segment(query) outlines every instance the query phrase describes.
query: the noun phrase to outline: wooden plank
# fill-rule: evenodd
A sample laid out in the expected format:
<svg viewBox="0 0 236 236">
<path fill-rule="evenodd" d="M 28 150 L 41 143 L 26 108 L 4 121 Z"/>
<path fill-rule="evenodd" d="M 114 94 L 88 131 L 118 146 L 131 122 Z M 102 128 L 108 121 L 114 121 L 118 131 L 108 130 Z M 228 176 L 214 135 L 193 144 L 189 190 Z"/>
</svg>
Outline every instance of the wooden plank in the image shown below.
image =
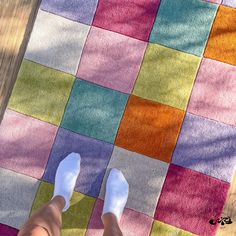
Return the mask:
<svg viewBox="0 0 236 236">
<path fill-rule="evenodd" d="M 5 110 L 13 87 L 15 82 L 20 65 L 23 58 L 26 47 L 33 25 L 38 9 L 40 2 L 39 0 L 1 0 L 0 3 L 0 123 L 1 121 Z"/>
<path fill-rule="evenodd" d="M 236 235 L 236 171 L 234 177 L 234 178 L 229 191 L 226 203 L 224 207 L 223 213 L 222 216 L 230 216 L 233 222 L 232 224 L 227 224 L 223 226 L 220 227 L 217 232 L 217 236 L 231 236 Z"/>
</svg>

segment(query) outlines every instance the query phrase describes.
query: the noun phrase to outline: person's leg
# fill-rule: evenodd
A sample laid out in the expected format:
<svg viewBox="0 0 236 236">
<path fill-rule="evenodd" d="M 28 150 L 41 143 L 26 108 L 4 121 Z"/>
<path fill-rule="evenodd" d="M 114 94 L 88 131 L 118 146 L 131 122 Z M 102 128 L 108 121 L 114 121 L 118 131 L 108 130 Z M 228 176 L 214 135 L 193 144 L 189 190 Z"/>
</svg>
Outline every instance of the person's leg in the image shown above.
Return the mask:
<svg viewBox="0 0 236 236">
<path fill-rule="evenodd" d="M 45 205 L 41 208 L 23 225 L 18 234 L 18 236 L 59 236 L 60 234 L 62 221 L 61 218 L 61 214 L 69 208 L 70 204 L 70 200 L 72 196 L 76 181 L 80 171 L 80 154 L 72 153 L 65 158 L 65 159 L 61 161 L 56 172 L 54 194 L 52 200 Z"/>
<path fill-rule="evenodd" d="M 65 205 L 65 201 L 63 197 L 59 196 L 55 196 L 50 202 L 46 204 L 35 213 L 23 226 L 18 234 L 18 236 L 25 236 L 34 235 L 49 236 L 53 235 L 58 236 L 60 235 L 61 225 L 62 225 L 61 214 L 63 209 Z"/>
<path fill-rule="evenodd" d="M 102 219 L 104 227 L 104 231 L 103 236 L 121 236 L 123 235 L 121 229 L 120 229 L 118 221 L 116 216 L 112 213 L 107 213 L 102 216 Z"/>
<path fill-rule="evenodd" d="M 104 232 L 103 236 L 121 236 L 123 235 L 119 226 L 119 222 L 123 212 L 126 203 L 128 198 L 129 188 L 128 182 L 126 180 L 121 171 L 120 171 L 116 169 L 112 169 L 108 177 L 106 185 L 106 192 L 105 197 L 102 217 L 102 221 L 104 226 Z"/>
</svg>

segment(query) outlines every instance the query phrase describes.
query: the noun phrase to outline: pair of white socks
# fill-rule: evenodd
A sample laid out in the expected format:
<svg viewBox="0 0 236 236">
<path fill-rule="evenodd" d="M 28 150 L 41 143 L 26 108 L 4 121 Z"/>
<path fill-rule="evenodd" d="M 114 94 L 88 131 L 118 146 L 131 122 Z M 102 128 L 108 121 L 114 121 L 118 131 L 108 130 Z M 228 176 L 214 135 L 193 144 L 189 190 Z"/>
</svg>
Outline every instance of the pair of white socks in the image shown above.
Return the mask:
<svg viewBox="0 0 236 236">
<path fill-rule="evenodd" d="M 64 159 L 60 163 L 57 170 L 55 180 L 54 196 L 62 196 L 65 200 L 66 203 L 63 211 L 66 211 L 70 206 L 70 200 L 72 196 L 76 181 L 80 172 L 80 164 L 81 158 L 79 154 L 75 153 L 71 153 Z M 126 203 L 128 198 L 129 188 L 128 183 L 120 170 L 113 168 L 110 172 L 107 180 L 106 187 L 106 191 L 103 210 L 103 214 L 108 213 L 112 213 L 116 216 L 119 222 L 121 217 Z"/>
</svg>

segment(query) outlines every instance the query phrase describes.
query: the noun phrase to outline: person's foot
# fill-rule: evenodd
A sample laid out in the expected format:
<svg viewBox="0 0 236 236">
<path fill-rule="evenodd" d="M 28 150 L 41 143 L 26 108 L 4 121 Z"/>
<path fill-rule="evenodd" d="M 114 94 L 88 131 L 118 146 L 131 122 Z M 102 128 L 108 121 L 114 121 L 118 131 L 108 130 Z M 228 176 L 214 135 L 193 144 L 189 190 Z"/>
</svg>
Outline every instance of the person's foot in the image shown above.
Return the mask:
<svg viewBox="0 0 236 236">
<path fill-rule="evenodd" d="M 55 180 L 55 185 L 53 197 L 58 196 L 62 196 L 65 200 L 65 207 L 63 208 L 63 212 L 67 210 L 70 206 L 70 200 L 72 196 L 76 181 L 80 171 L 80 164 L 81 158 L 79 154 L 75 153 L 70 153 L 66 158 L 61 161 L 57 169 Z"/>
<path fill-rule="evenodd" d="M 116 217 L 119 222 L 128 198 L 129 189 L 129 185 L 121 171 L 117 169 L 113 168 L 110 172 L 110 173 L 107 180 L 106 187 L 106 191 L 104 204 L 102 216 L 103 215 L 107 213 L 113 213 Z"/>
</svg>

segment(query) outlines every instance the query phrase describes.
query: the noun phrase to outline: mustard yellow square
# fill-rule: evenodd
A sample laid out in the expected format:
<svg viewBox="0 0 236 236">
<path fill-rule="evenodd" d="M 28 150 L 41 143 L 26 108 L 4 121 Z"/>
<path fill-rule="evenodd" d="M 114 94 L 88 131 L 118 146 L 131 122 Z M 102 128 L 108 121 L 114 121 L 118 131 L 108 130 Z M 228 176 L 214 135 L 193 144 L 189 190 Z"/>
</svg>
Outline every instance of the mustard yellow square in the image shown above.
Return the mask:
<svg viewBox="0 0 236 236">
<path fill-rule="evenodd" d="M 150 43 L 148 46 L 142 66 L 134 89 L 133 94 L 141 97 L 147 99 L 151 100 L 177 108 L 182 110 L 186 110 L 186 109 L 197 72 L 200 64 L 201 58 L 182 52 L 159 45 Z"/>
<path fill-rule="evenodd" d="M 157 235 L 166 236 L 193 236 L 196 235 L 189 232 L 183 230 L 170 225 L 164 223 L 159 221 L 154 221 L 151 234 L 150 236 L 159 236 Z"/>
<path fill-rule="evenodd" d="M 62 222 L 63 222 L 61 234 L 63 236 L 81 236 L 85 235 L 86 230 L 95 202 L 96 199 L 77 192 L 74 192 L 71 201 L 71 205 L 69 209 L 62 215 Z M 45 182 L 41 182 L 31 211 L 31 215 L 34 213 L 41 207 L 46 203 L 52 199 L 53 193 L 54 185 Z"/>
</svg>

